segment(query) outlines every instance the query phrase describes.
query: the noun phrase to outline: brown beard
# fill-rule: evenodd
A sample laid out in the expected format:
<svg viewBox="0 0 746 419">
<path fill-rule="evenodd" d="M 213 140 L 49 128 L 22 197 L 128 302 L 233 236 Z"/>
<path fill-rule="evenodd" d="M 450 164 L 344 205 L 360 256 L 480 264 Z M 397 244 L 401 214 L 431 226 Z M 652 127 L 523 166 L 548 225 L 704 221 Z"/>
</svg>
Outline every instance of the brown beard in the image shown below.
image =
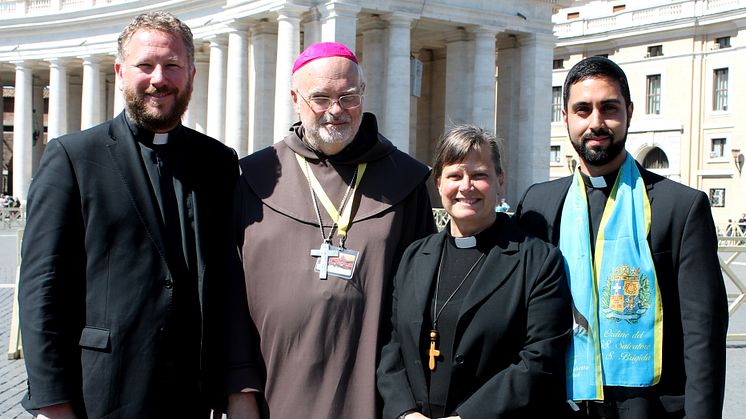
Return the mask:
<svg viewBox="0 0 746 419">
<path fill-rule="evenodd" d="M 136 92 L 132 89 L 125 87 L 123 90 L 127 115 L 137 126 L 155 132 L 169 130 L 173 128 L 179 124 L 183 115 L 186 111 L 191 97 L 192 89 L 192 80 L 190 79 L 185 87 L 184 91 L 176 91 L 176 96 L 173 108 L 170 112 L 164 113 L 154 113 L 148 109 L 145 103 L 146 99 L 145 92 L 141 95 Z M 175 89 L 164 89 L 159 92 L 173 93 Z"/>
</svg>

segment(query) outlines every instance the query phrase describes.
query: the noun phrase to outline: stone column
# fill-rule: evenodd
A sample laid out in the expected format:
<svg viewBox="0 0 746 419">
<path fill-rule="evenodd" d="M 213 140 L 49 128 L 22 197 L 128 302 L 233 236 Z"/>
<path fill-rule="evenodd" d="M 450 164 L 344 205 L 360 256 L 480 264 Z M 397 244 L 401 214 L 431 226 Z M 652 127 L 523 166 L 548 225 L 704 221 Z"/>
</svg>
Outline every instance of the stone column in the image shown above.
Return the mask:
<svg viewBox="0 0 746 419">
<path fill-rule="evenodd" d="M 468 123 L 472 122 L 474 63 L 473 44 L 469 40 L 468 34 L 462 28 L 446 34 L 446 60 L 445 129 L 454 124 Z"/>
<path fill-rule="evenodd" d="M 112 117 L 116 117 L 118 115 L 125 109 L 125 101 L 124 99 L 122 82 L 118 75 L 115 72 L 114 79 L 114 87 L 113 108 Z"/>
<path fill-rule="evenodd" d="M 32 151 L 33 129 L 33 106 L 32 101 L 33 89 L 32 70 L 29 63 L 25 61 L 15 62 L 15 75 L 13 133 L 13 170 L 12 195 L 20 199 L 25 204 L 28 189 L 32 175 Z"/>
<path fill-rule="evenodd" d="M 197 53 L 195 60 L 196 73 L 193 83 L 193 90 L 189 106 L 183 118 L 184 125 L 194 129 L 202 133 L 206 133 L 207 123 L 207 99 L 208 85 L 209 63 L 208 56 L 203 53 Z"/>
<path fill-rule="evenodd" d="M 269 22 L 262 22 L 251 27 L 251 70 L 249 75 L 251 89 L 249 97 L 249 153 L 253 152 L 271 145 L 275 142 L 276 138 L 274 134 L 274 112 L 275 82 L 277 51 L 277 26 Z"/>
<path fill-rule="evenodd" d="M 300 16 L 307 9 L 300 6 L 289 4 L 276 11 L 278 15 L 277 54 L 276 66 L 274 112 L 274 141 L 279 142 L 284 138 L 290 126 L 297 120 L 292 105 L 292 101 L 290 93 L 291 87 L 291 75 L 293 63 L 300 53 Z"/>
<path fill-rule="evenodd" d="M 410 107 L 410 71 L 411 37 L 410 28 L 412 17 L 393 13 L 385 18 L 389 23 L 387 43 L 386 76 L 386 90 L 385 108 L 382 128 L 381 132 L 401 151 L 408 153 L 410 149 L 409 139 L 410 129 L 409 123 Z"/>
<path fill-rule="evenodd" d="M 93 56 L 87 56 L 83 58 L 83 68 L 81 116 L 81 129 L 83 130 L 91 127 L 99 123 L 103 122 L 104 118 L 102 109 L 105 105 L 101 88 L 102 83 L 101 70 L 101 61 L 99 57 Z"/>
<path fill-rule="evenodd" d="M 37 77 L 32 88 L 32 103 L 33 107 L 32 116 L 32 141 L 31 170 L 32 179 L 38 169 L 41 158 L 45 148 L 44 121 L 44 88 Z"/>
<path fill-rule="evenodd" d="M 321 37 L 322 27 L 320 19 L 322 18 L 316 7 L 309 12 L 303 25 L 304 39 L 303 49 L 305 49 L 312 44 L 321 42 Z"/>
<path fill-rule="evenodd" d="M 356 48 L 356 31 L 357 15 L 361 10 L 360 6 L 337 2 L 326 2 L 316 7 L 321 16 L 321 38 L 323 42 L 338 42 L 344 44 L 354 52 Z"/>
<path fill-rule="evenodd" d="M 364 111 L 373 113 L 379 119 L 379 123 L 383 122 L 384 116 L 384 102 L 386 91 L 386 83 L 385 74 L 382 67 L 386 61 L 386 24 L 377 18 L 361 27 L 362 33 L 362 45 L 361 64 L 366 80 L 366 87 L 364 101 Z"/>
<path fill-rule="evenodd" d="M 59 58 L 49 60 L 50 66 L 49 100 L 48 117 L 48 139 L 56 138 L 68 132 L 68 128 L 67 124 L 68 120 L 67 112 L 68 100 L 68 73 L 67 69 L 68 61 Z"/>
<path fill-rule="evenodd" d="M 216 37 L 210 40 L 209 76 L 208 85 L 207 112 L 207 135 L 222 141 L 225 139 L 225 110 L 226 100 L 225 95 L 226 89 L 225 70 L 226 66 L 225 51 L 226 46 L 224 40 Z"/>
<path fill-rule="evenodd" d="M 236 150 L 240 158 L 248 154 L 248 135 L 247 124 L 249 87 L 248 82 L 248 25 L 235 22 L 232 26 L 232 30 L 228 36 L 228 49 L 226 83 L 225 143 Z"/>
<path fill-rule="evenodd" d="M 472 120 L 473 123 L 488 130 L 493 133 L 495 132 L 495 105 L 496 83 L 495 77 L 496 63 L 496 51 L 495 38 L 497 31 L 493 29 L 481 27 L 473 31 L 474 35 L 473 93 Z"/>
<path fill-rule="evenodd" d="M 498 55 L 499 76 L 498 99 L 498 135 L 506 140 L 506 191 L 508 200 L 515 203 L 529 186 L 537 182 L 549 180 L 549 167 L 547 163 L 547 153 L 550 147 L 551 93 L 551 62 L 553 58 L 554 37 L 550 34 L 525 34 L 515 38 L 509 37 L 500 44 Z"/>
</svg>

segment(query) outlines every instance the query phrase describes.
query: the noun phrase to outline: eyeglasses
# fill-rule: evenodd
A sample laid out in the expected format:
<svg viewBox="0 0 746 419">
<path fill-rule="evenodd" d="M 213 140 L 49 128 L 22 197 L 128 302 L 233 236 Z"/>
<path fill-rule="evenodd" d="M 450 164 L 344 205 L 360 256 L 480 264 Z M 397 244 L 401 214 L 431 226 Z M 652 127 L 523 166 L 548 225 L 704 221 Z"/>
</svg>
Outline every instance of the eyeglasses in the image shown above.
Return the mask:
<svg viewBox="0 0 746 419">
<path fill-rule="evenodd" d="M 363 94 L 351 94 L 343 95 L 335 99 L 323 96 L 316 96 L 309 98 L 304 97 L 297 89 L 296 92 L 309 106 L 314 112 L 325 112 L 332 107 L 335 102 L 343 109 L 347 110 L 356 108 L 361 106 Z"/>
</svg>

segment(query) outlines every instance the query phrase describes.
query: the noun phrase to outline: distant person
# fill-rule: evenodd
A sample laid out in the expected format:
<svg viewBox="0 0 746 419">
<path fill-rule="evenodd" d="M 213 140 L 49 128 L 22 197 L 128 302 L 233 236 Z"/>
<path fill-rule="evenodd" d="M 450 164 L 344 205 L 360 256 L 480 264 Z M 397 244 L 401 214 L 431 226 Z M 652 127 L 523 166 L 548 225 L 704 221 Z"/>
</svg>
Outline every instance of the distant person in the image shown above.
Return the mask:
<svg viewBox="0 0 746 419">
<path fill-rule="evenodd" d="M 499 204 L 495 207 L 495 211 L 498 212 L 507 212 L 510 210 L 510 206 L 507 202 L 506 198 L 501 198 Z"/>
<path fill-rule="evenodd" d="M 181 124 L 181 118 L 189 103 L 195 72 L 193 34 L 185 24 L 169 13 L 155 12 L 138 15 L 119 35 L 115 71 L 123 90 L 126 110 L 114 119 L 84 131 L 50 140 L 28 194 L 28 217 L 23 244 L 19 289 L 20 318 L 24 356 L 28 373 L 28 392 L 22 403 L 25 408 L 43 418 L 208 418 L 211 401 L 217 402 L 222 355 L 214 345 L 220 336 L 222 281 L 226 278 L 221 261 L 228 241 L 231 194 L 238 176 L 237 155 L 230 148 Z"/>
<path fill-rule="evenodd" d="M 479 127 L 459 125 L 448 131 L 438 145 L 433 171 L 436 185 L 450 221 L 444 230 L 412 244 L 405 253 L 394 281 L 392 332 L 389 341 L 383 349 L 377 373 L 379 390 L 384 400 L 384 418 L 426 418 L 461 417 L 465 418 L 552 417 L 564 404 L 564 358 L 571 326 L 570 297 L 560 252 L 556 248 L 522 232 L 508 215 L 494 212 L 496 193 L 502 188 L 503 178 L 497 139 Z"/>
<path fill-rule="evenodd" d="M 621 68 L 607 58 L 595 56 L 581 60 L 569 71 L 563 87 L 564 103 L 562 113 L 571 143 L 580 157 L 580 168 L 571 176 L 531 186 L 518 205 L 515 216 L 522 227 L 536 236 L 559 246 L 564 257 L 573 299 L 574 331 L 568 354 L 567 387 L 571 418 L 599 417 L 629 419 L 693 418 L 712 419 L 722 417 L 726 362 L 725 346 L 728 323 L 728 304 L 718 258 L 718 241 L 707 196 L 703 193 L 647 171 L 624 149 L 633 110 L 627 78 Z"/>
</svg>

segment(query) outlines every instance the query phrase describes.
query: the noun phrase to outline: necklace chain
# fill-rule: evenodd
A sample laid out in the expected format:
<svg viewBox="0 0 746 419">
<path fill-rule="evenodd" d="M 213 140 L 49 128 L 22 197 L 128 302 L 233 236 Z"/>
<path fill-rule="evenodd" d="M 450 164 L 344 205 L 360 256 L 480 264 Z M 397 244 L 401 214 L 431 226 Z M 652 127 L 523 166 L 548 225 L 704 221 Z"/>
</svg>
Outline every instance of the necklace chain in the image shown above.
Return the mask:
<svg viewBox="0 0 746 419">
<path fill-rule="evenodd" d="M 437 323 L 440 316 L 446 306 L 460 289 L 472 272 L 483 258 L 486 253 L 481 253 L 479 257 L 470 268 L 464 277 L 453 292 L 450 295 L 443 304 L 439 311 L 437 308 L 437 304 L 439 291 L 439 287 L 441 274 L 445 251 L 447 244 L 444 243 L 441 253 L 436 281 L 436 286 L 433 301 L 433 308 L 432 312 L 433 318 L 433 329 L 437 331 Z"/>
</svg>

